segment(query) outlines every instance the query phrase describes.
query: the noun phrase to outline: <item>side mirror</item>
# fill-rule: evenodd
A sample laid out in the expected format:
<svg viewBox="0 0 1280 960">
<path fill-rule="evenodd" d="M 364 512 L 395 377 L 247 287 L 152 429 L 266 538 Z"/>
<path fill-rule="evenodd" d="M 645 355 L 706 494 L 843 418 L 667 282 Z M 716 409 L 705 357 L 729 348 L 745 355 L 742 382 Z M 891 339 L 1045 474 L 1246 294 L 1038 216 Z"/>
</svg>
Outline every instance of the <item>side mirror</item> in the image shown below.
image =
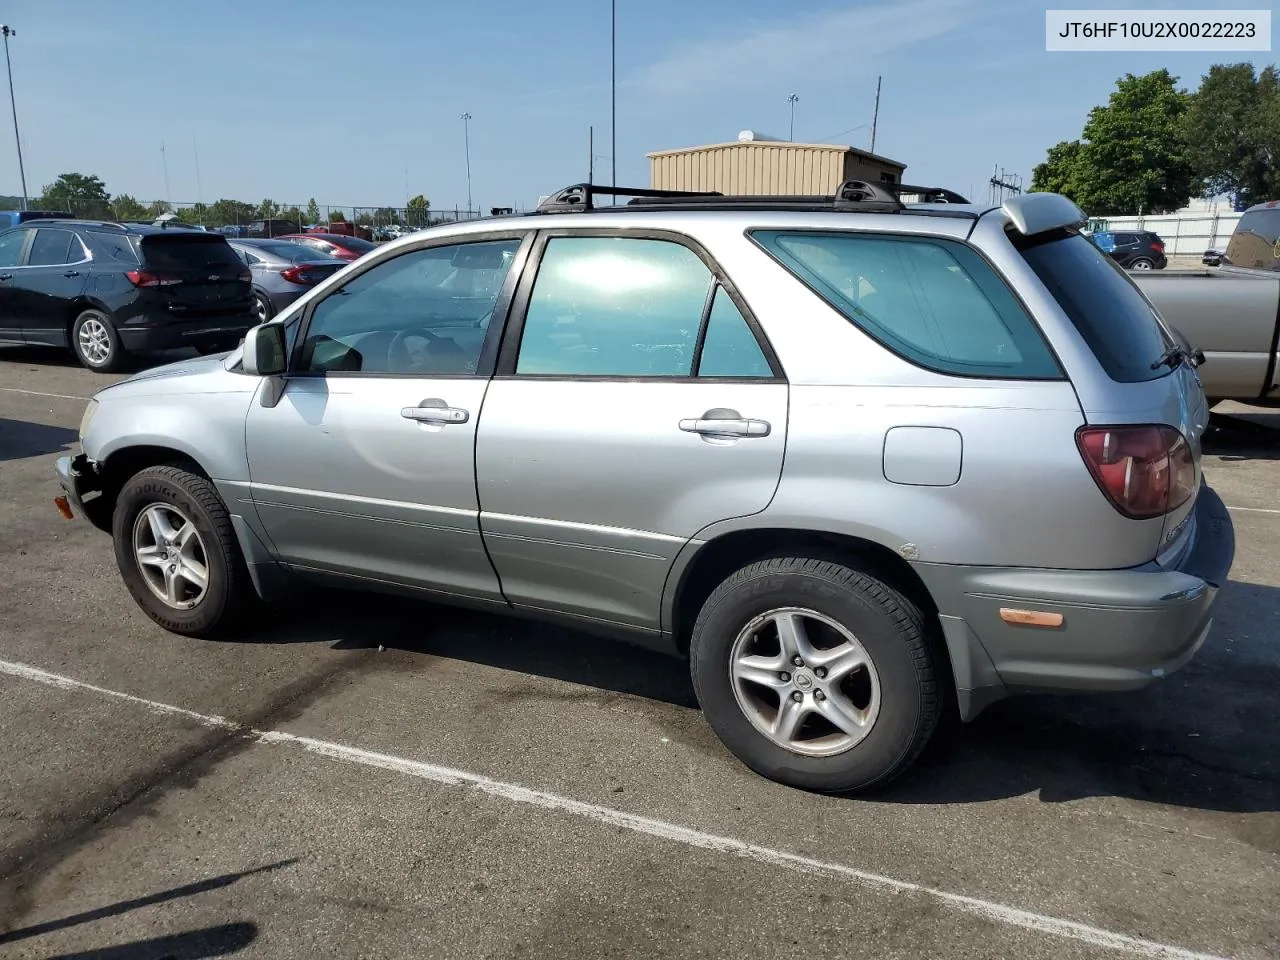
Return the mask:
<svg viewBox="0 0 1280 960">
<path fill-rule="evenodd" d="M 251 328 L 246 334 L 243 345 L 242 366 L 245 373 L 252 376 L 275 376 L 285 373 L 287 365 L 284 325 L 280 323 L 268 323 Z"/>
</svg>

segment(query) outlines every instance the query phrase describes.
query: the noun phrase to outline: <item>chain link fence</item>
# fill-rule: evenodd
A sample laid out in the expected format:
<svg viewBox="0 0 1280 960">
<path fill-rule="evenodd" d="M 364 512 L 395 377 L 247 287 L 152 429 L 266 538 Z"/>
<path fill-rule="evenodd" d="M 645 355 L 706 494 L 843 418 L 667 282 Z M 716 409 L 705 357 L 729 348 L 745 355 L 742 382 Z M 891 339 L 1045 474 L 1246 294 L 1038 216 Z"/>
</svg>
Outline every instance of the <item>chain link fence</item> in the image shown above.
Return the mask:
<svg viewBox="0 0 1280 960">
<path fill-rule="evenodd" d="M 440 224 L 468 221 L 495 214 L 524 212 L 513 207 L 493 208 L 486 210 L 446 209 L 418 206 L 372 206 L 320 204 L 310 200 L 300 204 L 265 202 L 257 205 L 225 199 L 211 203 L 158 201 L 144 205 L 127 197 L 109 201 L 95 200 L 48 203 L 37 199 L 30 203 L 31 209 L 54 211 L 85 219 L 153 223 L 162 218 L 175 219 L 185 225 L 197 226 L 231 235 L 244 235 L 254 221 L 279 220 L 297 225 L 299 231 L 336 227 L 335 232 L 354 232 L 369 239 L 382 240 Z"/>
</svg>

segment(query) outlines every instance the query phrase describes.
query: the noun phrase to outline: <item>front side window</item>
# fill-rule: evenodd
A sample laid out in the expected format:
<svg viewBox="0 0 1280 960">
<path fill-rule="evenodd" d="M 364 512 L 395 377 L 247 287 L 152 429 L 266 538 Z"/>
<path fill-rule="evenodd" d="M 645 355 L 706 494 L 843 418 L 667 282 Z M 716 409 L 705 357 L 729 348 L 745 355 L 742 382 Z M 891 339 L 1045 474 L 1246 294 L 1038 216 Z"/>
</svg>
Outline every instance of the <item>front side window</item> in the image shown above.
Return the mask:
<svg viewBox="0 0 1280 960">
<path fill-rule="evenodd" d="M 945 374 L 1015 379 L 1061 379 L 1061 370 L 1032 319 L 993 269 L 966 244 L 946 239 L 833 232 L 755 231 L 754 237 L 777 261 L 867 335 L 911 363 Z"/>
<path fill-rule="evenodd" d="M 528 305 L 515 373 L 527 375 L 631 377 L 691 377 L 699 329 L 714 279 L 710 271 L 691 249 L 673 241 L 620 237 L 556 237 L 549 240 L 541 260 Z"/>
<path fill-rule="evenodd" d="M 504 239 L 419 249 L 382 262 L 349 280 L 344 286 L 330 293 L 314 307 L 299 360 L 300 373 L 358 372 L 397 375 L 462 375 L 475 373 L 492 316 L 521 239 Z"/>
</svg>

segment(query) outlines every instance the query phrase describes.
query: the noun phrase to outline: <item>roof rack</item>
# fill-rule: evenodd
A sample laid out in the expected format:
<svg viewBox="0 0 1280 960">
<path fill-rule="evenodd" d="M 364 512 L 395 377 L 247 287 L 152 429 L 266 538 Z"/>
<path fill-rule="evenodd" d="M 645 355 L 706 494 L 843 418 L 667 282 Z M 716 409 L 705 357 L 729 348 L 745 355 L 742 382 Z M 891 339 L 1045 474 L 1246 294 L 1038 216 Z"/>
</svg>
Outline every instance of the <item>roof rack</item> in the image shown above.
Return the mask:
<svg viewBox="0 0 1280 960">
<path fill-rule="evenodd" d="M 539 204 L 537 213 L 582 213 L 602 209 L 618 210 L 659 209 L 828 210 L 846 212 L 895 213 L 905 210 L 901 195 L 915 195 L 924 203 L 968 204 L 968 200 L 959 194 L 944 188 L 850 180 L 843 183 L 834 196 L 814 195 L 725 195 L 720 193 L 595 186 L 585 183 L 568 186 L 552 194 Z M 632 197 L 624 206 L 599 207 L 593 202 L 597 196 Z"/>
</svg>

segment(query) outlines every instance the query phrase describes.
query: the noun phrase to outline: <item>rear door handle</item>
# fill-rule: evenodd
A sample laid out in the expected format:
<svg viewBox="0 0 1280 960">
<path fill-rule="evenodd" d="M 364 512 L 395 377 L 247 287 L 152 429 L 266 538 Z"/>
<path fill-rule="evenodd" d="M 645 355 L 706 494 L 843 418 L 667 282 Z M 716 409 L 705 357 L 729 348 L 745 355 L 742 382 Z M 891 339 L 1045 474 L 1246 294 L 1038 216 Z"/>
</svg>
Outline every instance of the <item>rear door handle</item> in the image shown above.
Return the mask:
<svg viewBox="0 0 1280 960">
<path fill-rule="evenodd" d="M 735 411 L 711 410 L 699 418 L 679 420 L 679 429 L 686 432 L 695 433 L 708 437 L 767 437 L 771 431 L 770 423 L 762 420 L 742 418 Z"/>
<path fill-rule="evenodd" d="M 80 276 L 80 272 L 76 270 L 69 270 L 62 275 L 67 278 L 72 278 Z"/>
<path fill-rule="evenodd" d="M 459 424 L 467 422 L 469 418 L 469 410 L 448 406 L 444 401 L 438 398 L 431 398 L 423 401 L 416 407 L 405 407 L 401 409 L 400 414 L 404 418 L 426 423 L 447 424 Z"/>
<path fill-rule="evenodd" d="M 9 273 L 0 274 L 0 282 L 3 282 L 11 280 L 13 275 Z"/>
</svg>

